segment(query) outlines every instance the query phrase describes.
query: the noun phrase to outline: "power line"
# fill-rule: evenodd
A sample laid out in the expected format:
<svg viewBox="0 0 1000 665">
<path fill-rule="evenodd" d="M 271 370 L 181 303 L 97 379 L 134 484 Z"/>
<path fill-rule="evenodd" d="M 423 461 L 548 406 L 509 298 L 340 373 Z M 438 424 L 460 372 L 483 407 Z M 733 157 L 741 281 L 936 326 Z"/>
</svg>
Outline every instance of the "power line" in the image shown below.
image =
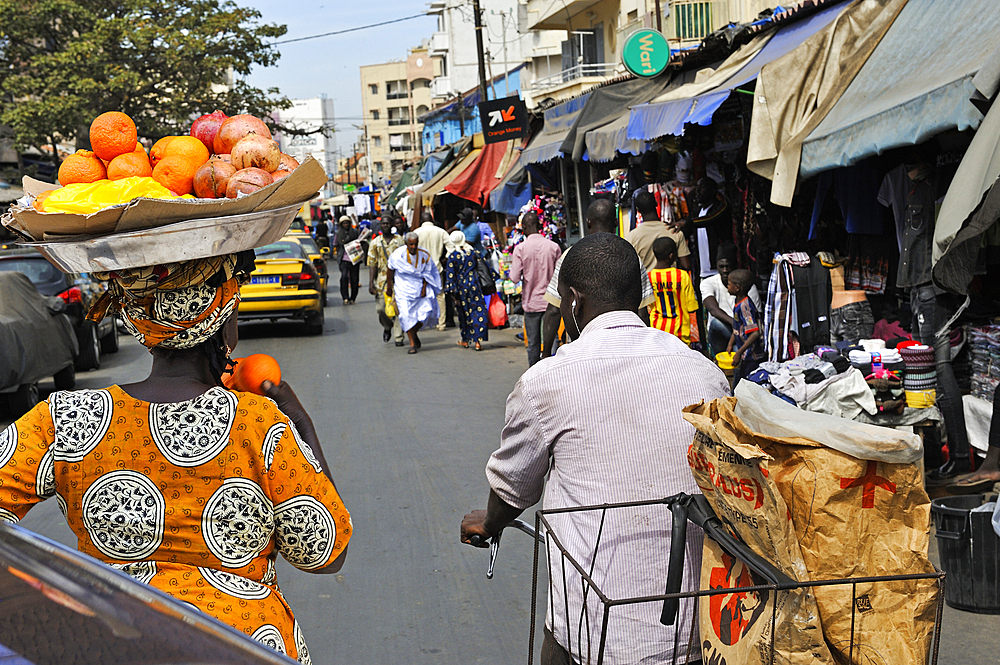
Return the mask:
<svg viewBox="0 0 1000 665">
<path fill-rule="evenodd" d="M 273 42 L 271 45 L 278 45 L 343 34 L 387 25 L 423 17 L 429 15 L 421 13 L 419 14 L 367 25 L 309 36 L 304 37 Z"/>
</svg>

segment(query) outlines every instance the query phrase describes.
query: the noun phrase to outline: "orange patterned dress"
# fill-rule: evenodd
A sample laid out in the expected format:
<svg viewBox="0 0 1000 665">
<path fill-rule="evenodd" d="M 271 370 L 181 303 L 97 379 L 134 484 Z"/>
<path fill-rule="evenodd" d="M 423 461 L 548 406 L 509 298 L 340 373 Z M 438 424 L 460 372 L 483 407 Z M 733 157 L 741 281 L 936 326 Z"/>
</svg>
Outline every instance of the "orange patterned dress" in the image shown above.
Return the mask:
<svg viewBox="0 0 1000 665">
<path fill-rule="evenodd" d="M 78 549 L 205 612 L 302 663 L 310 661 L 300 627 L 277 587 L 274 562 L 279 553 L 300 570 L 318 570 L 332 563 L 346 547 L 352 532 L 350 515 L 311 450 L 271 399 L 214 387 L 192 401 L 150 404 L 131 397 L 116 385 L 108 389 L 56 392 L 0 434 L 0 519 L 16 522 L 36 503 L 54 496 L 78 540 Z"/>
</svg>

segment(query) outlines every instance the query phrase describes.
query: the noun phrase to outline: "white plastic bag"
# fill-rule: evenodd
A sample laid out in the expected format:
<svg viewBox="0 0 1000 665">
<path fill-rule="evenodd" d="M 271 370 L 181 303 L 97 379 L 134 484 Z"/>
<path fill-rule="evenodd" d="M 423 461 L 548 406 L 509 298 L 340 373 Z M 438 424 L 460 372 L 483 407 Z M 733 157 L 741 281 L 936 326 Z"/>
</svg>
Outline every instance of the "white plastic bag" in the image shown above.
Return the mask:
<svg viewBox="0 0 1000 665">
<path fill-rule="evenodd" d="M 893 463 L 913 463 L 923 457 L 922 441 L 917 435 L 896 430 L 861 423 L 834 416 L 802 410 L 769 393 L 758 385 L 748 381 L 741 381 L 734 394 L 738 399 L 736 414 L 751 430 L 776 438 L 802 438 L 811 440 L 838 451 L 860 459 Z"/>
</svg>

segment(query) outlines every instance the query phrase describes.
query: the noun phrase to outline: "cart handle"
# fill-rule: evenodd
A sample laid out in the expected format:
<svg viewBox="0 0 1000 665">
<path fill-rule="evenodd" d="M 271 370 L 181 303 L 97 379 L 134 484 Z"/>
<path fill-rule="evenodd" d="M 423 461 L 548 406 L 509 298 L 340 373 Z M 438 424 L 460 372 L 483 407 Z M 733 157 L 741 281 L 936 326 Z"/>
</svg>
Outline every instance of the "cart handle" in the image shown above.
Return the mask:
<svg viewBox="0 0 1000 665">
<path fill-rule="evenodd" d="M 492 579 L 494 574 L 494 567 L 500 545 L 500 541 L 503 529 L 494 536 L 488 540 L 490 544 L 490 558 L 488 568 L 486 575 L 487 579 Z M 515 519 L 508 523 L 505 528 L 515 528 L 529 535 L 534 539 L 538 538 L 536 531 L 532 526 L 521 520 Z M 484 541 L 482 537 L 478 535 L 473 535 L 470 539 L 470 544 L 475 547 L 479 547 Z"/>
</svg>

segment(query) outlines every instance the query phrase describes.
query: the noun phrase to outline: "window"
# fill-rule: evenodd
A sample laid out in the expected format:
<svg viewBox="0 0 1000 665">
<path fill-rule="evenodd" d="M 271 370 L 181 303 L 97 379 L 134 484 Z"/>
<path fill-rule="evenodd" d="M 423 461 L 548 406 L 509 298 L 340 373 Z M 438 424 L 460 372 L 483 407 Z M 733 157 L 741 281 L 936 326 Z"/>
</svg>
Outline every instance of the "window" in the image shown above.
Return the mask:
<svg viewBox="0 0 1000 665">
<path fill-rule="evenodd" d="M 408 95 L 408 86 L 406 80 L 386 81 L 386 99 L 405 99 Z"/>
<path fill-rule="evenodd" d="M 633 10 L 628 12 L 627 17 L 627 21 L 630 22 L 636 21 L 638 18 L 638 12 L 637 10 Z"/>
<path fill-rule="evenodd" d="M 375 166 L 376 168 L 376 172 L 381 174 L 383 171 L 383 163 L 381 162 L 376 162 Z"/>
<path fill-rule="evenodd" d="M 681 40 L 701 40 L 713 31 L 714 20 L 712 2 L 688 2 L 672 7 L 671 12 L 674 16 L 674 26 L 676 37 Z"/>
<path fill-rule="evenodd" d="M 417 119 L 429 112 L 429 107 L 425 105 L 419 105 L 415 111 Z"/>
<path fill-rule="evenodd" d="M 372 119 L 375 120 L 379 120 L 380 116 L 378 110 L 372 110 Z"/>
<path fill-rule="evenodd" d="M 431 82 L 427 79 L 417 79 L 412 81 L 410 85 L 410 89 L 413 90 L 425 89 L 430 88 Z"/>
<path fill-rule="evenodd" d="M 373 145 L 376 147 L 381 147 L 382 143 L 382 137 L 380 136 L 374 136 L 372 140 L 373 140 Z"/>
<path fill-rule="evenodd" d="M 378 85 L 377 83 L 375 84 L 369 84 L 369 88 L 370 94 L 375 95 L 379 94 L 378 93 Z"/>
</svg>

